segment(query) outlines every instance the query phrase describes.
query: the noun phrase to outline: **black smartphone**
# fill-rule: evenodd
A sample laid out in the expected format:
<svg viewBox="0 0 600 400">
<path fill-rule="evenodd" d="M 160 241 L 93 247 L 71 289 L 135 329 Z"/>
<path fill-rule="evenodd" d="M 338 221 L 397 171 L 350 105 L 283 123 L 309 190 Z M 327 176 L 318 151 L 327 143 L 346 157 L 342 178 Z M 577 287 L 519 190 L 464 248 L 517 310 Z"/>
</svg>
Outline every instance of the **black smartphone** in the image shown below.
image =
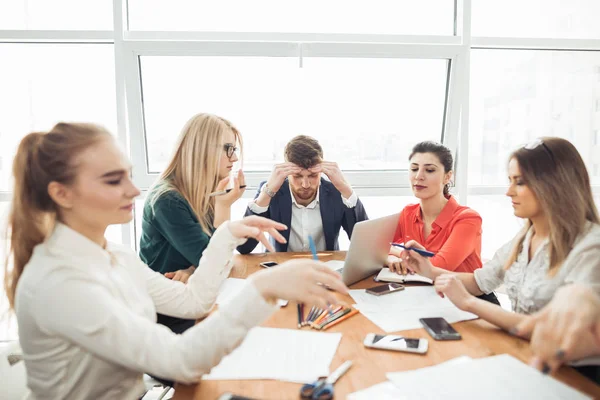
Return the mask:
<svg viewBox="0 0 600 400">
<path fill-rule="evenodd" d="M 460 334 L 443 318 L 422 318 L 419 320 L 424 327 L 427 332 L 436 340 L 459 340 L 462 338 Z"/>
<path fill-rule="evenodd" d="M 217 399 L 220 400 L 255 400 L 251 398 L 238 395 L 237 395 L 227 392 L 228 393 L 224 393 Z"/>
<path fill-rule="evenodd" d="M 273 261 L 267 261 L 259 263 L 260 266 L 266 268 L 270 268 L 275 266 L 279 264 L 278 263 Z"/>
<path fill-rule="evenodd" d="M 366 290 L 366 293 L 372 294 L 373 295 L 378 296 L 399 291 L 404 290 L 404 286 L 398 283 L 389 283 L 384 285 L 376 286 L 374 287 Z"/>
</svg>

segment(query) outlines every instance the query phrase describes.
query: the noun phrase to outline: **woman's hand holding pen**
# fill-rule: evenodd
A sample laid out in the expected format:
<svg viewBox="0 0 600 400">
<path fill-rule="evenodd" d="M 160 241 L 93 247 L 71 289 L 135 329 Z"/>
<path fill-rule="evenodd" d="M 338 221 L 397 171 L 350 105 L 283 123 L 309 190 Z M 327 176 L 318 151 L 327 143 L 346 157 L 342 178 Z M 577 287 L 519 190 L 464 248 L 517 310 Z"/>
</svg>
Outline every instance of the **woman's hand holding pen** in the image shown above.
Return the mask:
<svg viewBox="0 0 600 400">
<path fill-rule="evenodd" d="M 215 196 L 215 206 L 226 207 L 231 207 L 232 204 L 240 198 L 241 198 L 246 188 L 245 177 L 242 170 L 239 170 L 236 176 L 233 177 L 233 186 L 229 192 Z M 226 191 L 229 182 L 231 178 L 230 177 L 226 177 L 219 182 L 215 191 L 215 193 L 221 193 Z"/>
<path fill-rule="evenodd" d="M 340 303 L 335 295 L 326 287 L 343 294 L 348 294 L 348 289 L 342 281 L 340 275 L 336 272 L 331 270 L 321 262 L 311 260 L 299 259 L 284 262 L 276 267 L 253 274 L 249 279 L 253 283 L 264 298 L 269 301 L 274 301 L 279 298 L 306 304 L 310 306 L 316 306 L 326 310 L 330 305 Z"/>
<path fill-rule="evenodd" d="M 400 257 L 403 261 L 402 262 L 410 269 L 418 274 L 431 279 L 434 279 L 434 267 L 428 258 L 422 256 L 416 252 L 412 250 L 402 250 Z M 408 248 L 415 248 L 423 250 L 426 250 L 422 245 L 415 241 L 412 240 L 404 244 Z"/>
</svg>

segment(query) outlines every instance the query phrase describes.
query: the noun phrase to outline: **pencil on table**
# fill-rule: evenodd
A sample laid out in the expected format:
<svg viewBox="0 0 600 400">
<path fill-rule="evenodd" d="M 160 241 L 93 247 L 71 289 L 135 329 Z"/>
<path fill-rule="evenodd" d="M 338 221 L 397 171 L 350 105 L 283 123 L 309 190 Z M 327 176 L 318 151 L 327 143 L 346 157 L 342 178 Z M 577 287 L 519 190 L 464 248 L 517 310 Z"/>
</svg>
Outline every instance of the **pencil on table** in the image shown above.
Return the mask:
<svg viewBox="0 0 600 400">
<path fill-rule="evenodd" d="M 325 310 L 318 308 L 316 313 L 313 316 L 312 322 L 314 323 L 317 319 Z"/>
<path fill-rule="evenodd" d="M 357 309 L 352 309 L 350 312 L 343 316 L 333 321 L 328 324 L 324 325 L 322 329 L 326 330 L 335 325 L 355 315 L 359 312 Z"/>
<path fill-rule="evenodd" d="M 324 320 L 338 312 L 343 309 L 343 306 L 338 306 L 332 310 L 330 314 L 328 310 L 325 310 L 324 314 L 323 314 L 317 318 L 314 323 L 314 328 L 316 328 L 316 324 L 317 325 L 321 324 Z"/>
<path fill-rule="evenodd" d="M 327 310 L 320 310 L 320 312 L 318 313 L 310 324 L 312 328 L 313 327 L 314 329 L 314 326 L 318 320 L 320 320 L 323 315 L 327 313 Z"/>
<path fill-rule="evenodd" d="M 351 311 L 350 307 L 340 311 L 327 319 L 317 326 L 317 329 L 321 330 L 324 326 L 328 324 L 349 313 Z"/>
<path fill-rule="evenodd" d="M 306 318 L 303 322 L 303 326 L 304 326 L 308 325 L 311 317 L 314 312 L 315 308 L 315 306 L 312 306 Z"/>
<path fill-rule="evenodd" d="M 298 320 L 298 328 L 301 328 L 302 320 L 302 308 L 300 303 L 297 304 Z"/>
</svg>

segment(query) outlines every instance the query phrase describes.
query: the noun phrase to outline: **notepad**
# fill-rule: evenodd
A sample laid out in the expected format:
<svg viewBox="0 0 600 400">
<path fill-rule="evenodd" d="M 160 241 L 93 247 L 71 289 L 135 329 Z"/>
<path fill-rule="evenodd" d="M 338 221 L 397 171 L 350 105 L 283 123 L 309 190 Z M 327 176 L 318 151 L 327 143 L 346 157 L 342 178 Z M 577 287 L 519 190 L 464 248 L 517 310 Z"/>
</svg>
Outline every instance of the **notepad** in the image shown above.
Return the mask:
<svg viewBox="0 0 600 400">
<path fill-rule="evenodd" d="M 386 282 L 404 283 L 417 282 L 433 284 L 433 281 L 429 278 L 416 274 L 411 274 L 401 275 L 394 272 L 391 272 L 389 268 L 386 267 L 381 269 L 376 279 L 379 281 Z"/>
<path fill-rule="evenodd" d="M 342 337 L 342 333 L 325 333 L 284 329 L 258 327 L 251 329 L 240 346 L 227 356 L 206 375 L 201 379 L 210 380 L 218 380 L 271 379 L 299 383 L 308 383 L 313 382 L 320 377 L 329 375 L 329 367 Z"/>
<path fill-rule="evenodd" d="M 411 371 L 389 373 L 385 374 L 397 387 L 403 389 L 403 399 L 431 399 L 438 398 L 446 400 L 481 399 L 567 399 L 572 400 L 589 399 L 589 397 L 555 379 L 550 376 L 544 375 L 513 357 L 507 354 L 503 354 L 456 364 L 443 364 Z"/>
<path fill-rule="evenodd" d="M 446 298 L 440 298 L 432 286 L 425 287 L 408 287 L 404 290 L 381 296 L 374 296 L 367 293 L 363 290 L 350 290 L 350 294 L 356 302 L 355 307 L 367 318 L 387 333 L 405 330 L 422 328 L 419 318 L 443 317 L 450 323 L 467 320 L 476 319 L 476 315 L 459 309 Z"/>
</svg>

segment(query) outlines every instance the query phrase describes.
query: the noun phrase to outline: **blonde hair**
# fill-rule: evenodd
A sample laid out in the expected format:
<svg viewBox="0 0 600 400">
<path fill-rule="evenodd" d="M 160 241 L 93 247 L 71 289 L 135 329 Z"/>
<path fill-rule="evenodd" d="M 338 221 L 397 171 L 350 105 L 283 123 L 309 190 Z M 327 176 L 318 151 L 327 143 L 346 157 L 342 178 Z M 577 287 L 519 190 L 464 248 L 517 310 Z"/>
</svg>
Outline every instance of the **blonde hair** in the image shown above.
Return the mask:
<svg viewBox="0 0 600 400">
<path fill-rule="evenodd" d="M 50 234 L 59 215 L 59 209 L 48 193 L 48 186 L 52 181 L 68 185 L 74 182 L 77 174 L 77 165 L 73 164 L 76 156 L 89 147 L 106 137 L 111 137 L 110 133 L 100 126 L 82 123 L 58 123 L 48 132 L 33 132 L 24 137 L 19 144 L 13 164 L 14 187 L 6 234 L 9 241 L 7 255 L 5 262 L 5 275 L 4 286 L 11 308 L 13 308 L 17 283 L 36 246 L 44 241 Z"/>
<path fill-rule="evenodd" d="M 240 147 L 240 154 L 242 154 L 242 139 L 240 133 L 230 122 L 225 119 L 214 115 L 201 113 L 194 116 L 187 122 L 179 136 L 174 152 L 168 165 L 152 188 L 149 200 L 152 209 L 158 199 L 167 192 L 176 191 L 181 194 L 189 204 L 196 215 L 203 231 L 210 236 L 214 215 L 214 199 L 208 195 L 215 190 L 219 181 L 218 171 L 223 149 L 224 135 L 229 132 L 233 133 Z"/>
<path fill-rule="evenodd" d="M 523 147 L 513 152 L 509 159 L 515 159 L 518 163 L 522 178 L 527 186 L 531 189 L 540 205 L 549 224 L 549 249 L 550 263 L 549 276 L 554 276 L 572 249 L 577 238 L 583 233 L 588 221 L 596 224 L 600 222 L 591 189 L 589 175 L 583 160 L 574 145 L 565 139 L 554 137 L 543 137 L 538 145 L 532 148 Z M 504 269 L 510 268 L 522 250 L 525 236 L 532 223 L 529 219 L 523 228 L 517 236 L 516 243 Z"/>
</svg>

